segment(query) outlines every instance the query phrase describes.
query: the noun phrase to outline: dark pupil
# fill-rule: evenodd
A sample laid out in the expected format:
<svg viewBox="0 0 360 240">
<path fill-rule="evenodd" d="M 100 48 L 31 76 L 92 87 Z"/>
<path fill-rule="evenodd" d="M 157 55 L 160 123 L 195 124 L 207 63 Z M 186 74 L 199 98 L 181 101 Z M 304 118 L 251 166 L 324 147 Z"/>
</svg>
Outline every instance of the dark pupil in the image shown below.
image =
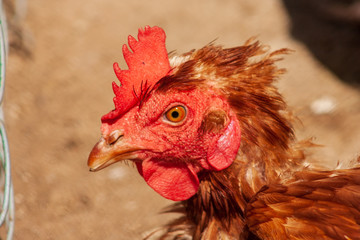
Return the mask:
<svg viewBox="0 0 360 240">
<path fill-rule="evenodd" d="M 174 110 L 171 114 L 172 117 L 174 118 L 178 118 L 179 116 L 179 112 L 175 111 Z"/>
</svg>

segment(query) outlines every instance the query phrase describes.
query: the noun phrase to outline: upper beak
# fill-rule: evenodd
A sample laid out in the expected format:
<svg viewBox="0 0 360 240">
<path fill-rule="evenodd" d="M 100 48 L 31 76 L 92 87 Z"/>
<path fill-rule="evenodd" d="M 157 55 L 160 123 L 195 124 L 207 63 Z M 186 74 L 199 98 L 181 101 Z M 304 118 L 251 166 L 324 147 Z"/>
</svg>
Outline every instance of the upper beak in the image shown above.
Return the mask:
<svg viewBox="0 0 360 240">
<path fill-rule="evenodd" d="M 122 135 L 116 132 L 107 137 L 102 137 L 99 141 L 93 148 L 89 156 L 88 161 L 88 165 L 91 171 L 97 171 L 102 169 L 114 163 L 122 160 L 126 160 L 133 159 L 136 157 L 134 153 L 138 148 L 133 147 L 126 143 Z"/>
</svg>

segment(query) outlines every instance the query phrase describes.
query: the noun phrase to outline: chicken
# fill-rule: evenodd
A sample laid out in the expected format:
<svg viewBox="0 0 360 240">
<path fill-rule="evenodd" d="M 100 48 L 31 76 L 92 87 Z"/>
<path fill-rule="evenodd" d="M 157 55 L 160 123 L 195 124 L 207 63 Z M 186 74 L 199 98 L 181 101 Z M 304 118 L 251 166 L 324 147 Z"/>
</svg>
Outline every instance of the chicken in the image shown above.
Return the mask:
<svg viewBox="0 0 360 240">
<path fill-rule="evenodd" d="M 250 40 L 240 47 L 226 48 L 210 44 L 198 50 L 194 50 L 180 56 L 174 56 L 169 60 L 165 44 L 165 33 L 160 27 L 147 27 L 139 30 L 138 41 L 130 35 L 128 41 L 131 51 L 124 44 L 123 53 L 129 70 L 121 70 L 115 62 L 114 70 L 122 86 L 113 83 L 115 109 L 102 117 L 101 138 L 91 152 L 87 163 L 91 171 L 97 171 L 119 161 L 129 160 L 135 163 L 137 169 L 148 185 L 163 197 L 177 202 L 171 211 L 182 212 L 183 216 L 164 227 L 161 232 L 156 232 L 147 238 L 158 237 L 162 239 L 310 239 L 360 239 L 360 169 L 357 161 L 350 169 L 322 170 L 312 166 L 307 160 L 303 149 L 312 143 L 296 141 L 291 124 L 291 115 L 286 109 L 286 105 L 273 83 L 285 70 L 275 67 L 275 62 L 281 59 L 280 55 L 288 53 L 286 48 L 269 53 L 258 41 Z"/>
</svg>

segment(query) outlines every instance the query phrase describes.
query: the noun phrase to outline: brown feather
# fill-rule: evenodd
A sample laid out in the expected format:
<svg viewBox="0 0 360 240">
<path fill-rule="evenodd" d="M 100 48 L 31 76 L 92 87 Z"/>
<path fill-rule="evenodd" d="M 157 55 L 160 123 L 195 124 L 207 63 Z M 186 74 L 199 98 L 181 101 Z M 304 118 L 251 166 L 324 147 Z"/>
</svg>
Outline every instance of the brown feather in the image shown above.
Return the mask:
<svg viewBox="0 0 360 240">
<path fill-rule="evenodd" d="M 273 83 L 286 70 L 275 67 L 275 62 L 281 59 L 280 55 L 287 54 L 290 50 L 282 49 L 270 53 L 257 42 L 250 40 L 242 46 L 227 49 L 211 44 L 201 49 L 184 54 L 179 64 L 173 67 L 172 74 L 161 79 L 152 90 L 163 92 L 173 89 L 184 91 L 196 88 L 213 88 L 226 98 L 237 115 L 242 133 L 241 145 L 235 162 L 228 168 L 219 172 L 204 171 L 199 175 L 200 185 L 198 192 L 189 200 L 181 202 L 182 208 L 176 207 L 174 211 L 183 211 L 184 216 L 164 227 L 160 239 L 189 239 L 200 240 L 211 239 L 360 239 L 360 168 L 345 170 L 323 171 L 309 170 L 304 161 L 306 157 L 304 149 L 314 146 L 310 141 L 296 142 L 290 121 L 293 117 L 286 109 L 286 104 Z M 222 111 L 207 113 L 198 132 L 216 131 L 222 128 L 227 120 Z"/>
<path fill-rule="evenodd" d="M 297 179 L 293 182 L 286 185 L 272 185 L 265 187 L 254 196 L 247 206 L 246 215 L 246 221 L 251 230 L 257 233 L 257 235 L 264 239 L 275 239 L 278 230 L 287 237 L 283 239 L 308 239 L 309 235 L 313 239 L 360 239 L 360 180 L 359 182 L 360 168 L 355 169 L 331 171 L 319 171 L 299 172 Z M 284 224 L 278 225 L 276 219 L 282 219 Z M 269 228 L 273 229 L 271 234 Z"/>
</svg>

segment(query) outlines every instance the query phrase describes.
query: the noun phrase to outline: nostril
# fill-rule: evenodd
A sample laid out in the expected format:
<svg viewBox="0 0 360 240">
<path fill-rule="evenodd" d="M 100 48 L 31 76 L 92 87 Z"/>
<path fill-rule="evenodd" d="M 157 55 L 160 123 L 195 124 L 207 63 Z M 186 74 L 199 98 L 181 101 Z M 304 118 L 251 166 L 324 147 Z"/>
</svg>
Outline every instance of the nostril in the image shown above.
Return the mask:
<svg viewBox="0 0 360 240">
<path fill-rule="evenodd" d="M 107 139 L 106 137 L 106 141 L 108 145 L 112 145 L 116 143 L 123 135 L 119 130 L 116 130 L 112 132 L 108 137 Z"/>
</svg>

